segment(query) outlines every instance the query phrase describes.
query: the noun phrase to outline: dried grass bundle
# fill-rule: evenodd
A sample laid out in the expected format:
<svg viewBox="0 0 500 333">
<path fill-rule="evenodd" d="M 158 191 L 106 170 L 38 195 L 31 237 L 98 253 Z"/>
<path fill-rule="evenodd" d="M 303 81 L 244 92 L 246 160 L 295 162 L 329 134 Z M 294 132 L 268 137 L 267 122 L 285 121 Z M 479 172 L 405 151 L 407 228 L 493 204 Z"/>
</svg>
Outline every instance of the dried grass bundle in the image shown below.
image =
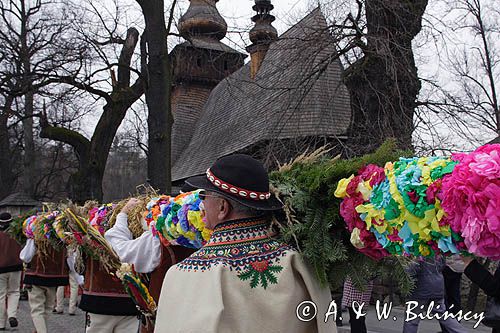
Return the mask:
<svg viewBox="0 0 500 333">
<path fill-rule="evenodd" d="M 332 150 L 332 148 L 328 148 L 327 146 L 323 146 L 310 153 L 309 154 L 307 150 L 289 162 L 283 165 L 279 165 L 278 172 L 286 172 L 290 170 L 296 164 L 306 164 L 313 163 L 317 161 Z M 337 156 L 332 159 L 333 161 L 341 157 Z"/>
<path fill-rule="evenodd" d="M 143 194 L 139 194 L 133 197 L 140 200 L 141 204 L 138 205 L 129 211 L 128 216 L 128 225 L 134 239 L 139 237 L 145 232 L 142 222 L 144 218 L 144 213 L 147 209 L 147 203 L 154 197 L 160 196 L 152 187 L 146 186 L 142 186 Z M 116 222 L 117 215 L 121 212 L 122 209 L 126 204 L 132 197 L 130 197 L 120 201 L 114 208 L 111 216 L 109 222 L 110 229 Z"/>
<path fill-rule="evenodd" d="M 68 220 L 68 226 L 74 238 L 75 243 L 80 244 L 84 251 L 99 261 L 107 272 L 111 274 L 115 272 L 121 265 L 120 261 L 118 256 L 111 246 L 100 232 L 94 228 L 88 223 L 87 219 L 75 213 L 69 206 L 64 212 Z"/>
</svg>

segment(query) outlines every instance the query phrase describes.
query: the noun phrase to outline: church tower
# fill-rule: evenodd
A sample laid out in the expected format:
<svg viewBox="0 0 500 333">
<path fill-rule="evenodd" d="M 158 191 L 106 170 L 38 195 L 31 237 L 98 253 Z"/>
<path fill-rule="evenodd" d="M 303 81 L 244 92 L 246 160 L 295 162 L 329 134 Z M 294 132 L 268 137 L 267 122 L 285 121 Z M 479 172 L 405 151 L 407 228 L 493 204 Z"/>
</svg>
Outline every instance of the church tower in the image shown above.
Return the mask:
<svg viewBox="0 0 500 333">
<path fill-rule="evenodd" d="M 174 120 L 172 135 L 172 159 L 174 163 L 191 139 L 195 125 L 200 116 L 203 106 L 213 88 L 226 77 L 243 66 L 245 55 L 235 50 L 221 42 L 227 31 L 227 24 L 216 8 L 217 0 L 190 0 L 190 6 L 179 22 L 178 29 L 180 34 L 186 41 L 176 46 L 171 52 L 173 71 L 173 85 L 171 103 Z"/>
<path fill-rule="evenodd" d="M 249 32 L 249 36 L 252 43 L 245 49 L 251 54 L 251 78 L 254 79 L 263 61 L 271 43 L 277 39 L 277 30 L 271 25 L 275 18 L 270 12 L 274 7 L 269 0 L 255 0 L 255 5 L 251 8 L 257 13 L 251 18 L 255 25 Z"/>
</svg>

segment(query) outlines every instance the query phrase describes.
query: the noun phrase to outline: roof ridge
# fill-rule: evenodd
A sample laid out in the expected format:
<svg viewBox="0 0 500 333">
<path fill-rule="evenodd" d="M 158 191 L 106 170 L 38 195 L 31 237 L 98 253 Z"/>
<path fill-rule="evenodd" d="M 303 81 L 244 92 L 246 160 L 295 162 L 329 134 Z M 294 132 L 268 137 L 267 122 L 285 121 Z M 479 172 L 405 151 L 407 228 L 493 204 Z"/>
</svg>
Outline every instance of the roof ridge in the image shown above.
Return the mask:
<svg viewBox="0 0 500 333">
<path fill-rule="evenodd" d="M 285 35 L 294 29 L 296 29 L 300 24 L 309 19 L 312 17 L 315 17 L 319 13 L 325 20 L 326 22 L 326 19 L 321 11 L 321 9 L 319 5 L 317 7 L 310 11 L 307 15 L 302 18 L 297 22 L 292 25 L 277 38 L 279 38 Z"/>
</svg>

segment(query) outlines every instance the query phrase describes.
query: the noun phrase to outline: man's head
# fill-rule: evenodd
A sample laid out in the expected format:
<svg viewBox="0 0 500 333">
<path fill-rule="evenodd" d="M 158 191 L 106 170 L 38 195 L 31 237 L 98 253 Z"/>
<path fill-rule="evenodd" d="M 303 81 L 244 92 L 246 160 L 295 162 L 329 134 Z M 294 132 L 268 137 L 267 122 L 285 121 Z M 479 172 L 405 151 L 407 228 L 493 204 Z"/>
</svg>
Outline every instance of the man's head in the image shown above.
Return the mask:
<svg viewBox="0 0 500 333">
<path fill-rule="evenodd" d="M 282 208 L 282 203 L 269 192 L 269 180 L 266 170 L 260 162 L 250 156 L 241 154 L 237 154 L 219 158 L 207 171 L 205 175 L 189 178 L 186 183 L 195 188 L 204 189 L 200 196 L 203 200 L 203 204 L 206 215 L 207 228 L 212 229 L 218 224 L 229 220 L 259 216 L 274 210 L 278 210 Z"/>
<path fill-rule="evenodd" d="M 0 230 L 4 230 L 9 226 L 12 221 L 12 217 L 10 213 L 5 212 L 0 214 Z"/>
</svg>

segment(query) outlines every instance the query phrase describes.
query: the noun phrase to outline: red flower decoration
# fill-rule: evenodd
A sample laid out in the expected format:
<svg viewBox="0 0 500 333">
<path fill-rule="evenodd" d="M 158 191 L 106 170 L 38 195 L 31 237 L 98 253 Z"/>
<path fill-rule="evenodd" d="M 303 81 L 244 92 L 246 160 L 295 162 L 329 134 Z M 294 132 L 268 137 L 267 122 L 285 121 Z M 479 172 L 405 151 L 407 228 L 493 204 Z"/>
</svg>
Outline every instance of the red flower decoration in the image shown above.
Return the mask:
<svg viewBox="0 0 500 333">
<path fill-rule="evenodd" d="M 370 179 L 370 186 L 374 186 L 384 181 L 385 177 L 385 173 L 384 168 L 378 166 L 373 164 L 370 164 L 366 166 L 359 170 L 358 174 L 360 175 L 363 180 L 367 180 Z"/>
<path fill-rule="evenodd" d="M 362 197 L 362 194 L 358 192 L 357 191 L 358 184 L 362 181 L 361 177 L 359 176 L 355 176 L 349 183 L 346 188 L 346 192 L 348 195 L 348 196 L 353 198 L 356 197 Z"/>
<path fill-rule="evenodd" d="M 250 263 L 253 269 L 260 273 L 266 271 L 269 265 L 269 263 L 266 259 L 266 261 L 254 262 Z"/>
<path fill-rule="evenodd" d="M 418 203 L 419 198 L 415 191 L 409 191 L 411 192 L 407 192 L 407 194 L 409 198 L 412 202 L 416 204 L 417 203 Z"/>
</svg>

